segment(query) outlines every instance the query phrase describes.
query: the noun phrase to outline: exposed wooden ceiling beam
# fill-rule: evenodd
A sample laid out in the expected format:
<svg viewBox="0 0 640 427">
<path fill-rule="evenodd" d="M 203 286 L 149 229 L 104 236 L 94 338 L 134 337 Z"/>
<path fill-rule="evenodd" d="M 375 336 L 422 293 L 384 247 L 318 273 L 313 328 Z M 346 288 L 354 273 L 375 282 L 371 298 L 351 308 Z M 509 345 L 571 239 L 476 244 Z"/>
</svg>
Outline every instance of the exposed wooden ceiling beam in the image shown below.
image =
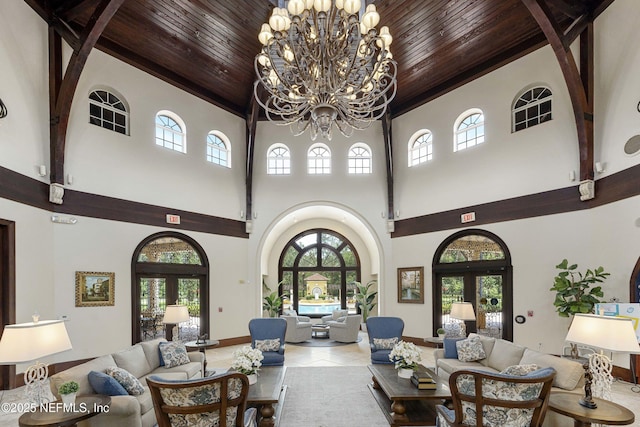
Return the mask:
<svg viewBox="0 0 640 427">
<path fill-rule="evenodd" d="M 59 35 L 54 35 L 53 29 L 49 30 L 50 56 L 50 138 L 51 184 L 63 185 L 64 181 L 64 158 L 66 142 L 66 137 L 71 105 L 80 76 L 89 55 L 106 26 L 121 5 L 125 0 L 102 0 L 92 15 L 79 37 L 79 47 L 72 54 L 66 69 L 64 77 L 60 79 L 62 67 L 62 51 L 59 45 Z M 61 197 L 56 198 L 56 203 L 62 203 Z"/>
<path fill-rule="evenodd" d="M 594 173 L 593 166 L 593 100 L 592 96 L 593 86 L 593 23 L 589 24 L 587 28 L 587 35 L 583 40 L 581 36 L 581 70 L 580 72 L 571 51 L 565 44 L 563 32 L 555 21 L 549 8 L 544 0 L 522 0 L 544 33 L 556 56 L 567 86 L 572 104 L 577 131 L 580 160 L 580 181 L 593 184 Z M 593 198 L 593 194 L 589 194 L 589 198 Z"/>
</svg>

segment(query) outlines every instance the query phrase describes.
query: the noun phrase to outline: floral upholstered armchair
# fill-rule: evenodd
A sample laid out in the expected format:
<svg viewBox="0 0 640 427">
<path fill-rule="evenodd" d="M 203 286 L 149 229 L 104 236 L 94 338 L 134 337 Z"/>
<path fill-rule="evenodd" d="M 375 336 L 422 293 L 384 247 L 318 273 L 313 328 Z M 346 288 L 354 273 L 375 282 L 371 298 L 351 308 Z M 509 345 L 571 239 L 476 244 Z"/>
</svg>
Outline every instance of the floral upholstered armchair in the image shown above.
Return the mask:
<svg viewBox="0 0 640 427">
<path fill-rule="evenodd" d="M 506 368 L 511 369 L 510 373 L 495 374 L 486 372 L 469 370 L 460 370 L 453 373 L 448 380 L 452 396 L 453 410 L 441 405 L 436 406 L 438 418 L 437 423 L 440 427 L 451 426 L 467 426 L 472 425 L 498 427 L 507 426 L 516 427 L 541 426 L 546 413 L 549 395 L 556 372 L 553 368 L 537 369 L 536 365 L 519 365 Z"/>
<path fill-rule="evenodd" d="M 256 408 L 246 409 L 246 405 L 249 387 L 247 375 L 235 372 L 222 374 L 202 379 L 177 381 L 164 380 L 159 377 L 152 376 L 147 378 L 152 398 L 157 421 L 159 427 L 208 427 L 212 426 L 241 427 L 256 427 Z"/>
</svg>

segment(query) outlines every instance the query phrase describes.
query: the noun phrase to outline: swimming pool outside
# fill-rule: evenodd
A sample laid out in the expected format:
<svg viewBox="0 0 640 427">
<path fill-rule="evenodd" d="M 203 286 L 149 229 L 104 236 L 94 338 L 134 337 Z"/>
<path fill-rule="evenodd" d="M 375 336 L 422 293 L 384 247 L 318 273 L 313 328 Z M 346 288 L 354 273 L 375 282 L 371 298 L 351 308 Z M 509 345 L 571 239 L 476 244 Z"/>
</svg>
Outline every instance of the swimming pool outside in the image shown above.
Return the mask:
<svg viewBox="0 0 640 427">
<path fill-rule="evenodd" d="M 318 303 L 310 304 L 304 304 L 301 300 L 298 307 L 298 313 L 302 315 L 305 314 L 329 314 L 335 310 L 340 309 L 340 303 L 326 303 L 316 304 Z"/>
</svg>

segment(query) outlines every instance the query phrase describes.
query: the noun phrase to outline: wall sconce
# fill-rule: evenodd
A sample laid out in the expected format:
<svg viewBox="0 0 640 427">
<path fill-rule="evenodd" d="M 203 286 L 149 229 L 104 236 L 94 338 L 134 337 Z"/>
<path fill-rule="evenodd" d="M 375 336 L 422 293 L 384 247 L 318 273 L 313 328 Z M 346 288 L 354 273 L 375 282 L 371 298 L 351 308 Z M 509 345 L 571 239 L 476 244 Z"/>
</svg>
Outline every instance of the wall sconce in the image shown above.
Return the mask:
<svg viewBox="0 0 640 427">
<path fill-rule="evenodd" d="M 605 171 L 604 164 L 601 162 L 596 162 L 595 165 L 595 170 L 597 173 L 601 173 Z"/>
</svg>

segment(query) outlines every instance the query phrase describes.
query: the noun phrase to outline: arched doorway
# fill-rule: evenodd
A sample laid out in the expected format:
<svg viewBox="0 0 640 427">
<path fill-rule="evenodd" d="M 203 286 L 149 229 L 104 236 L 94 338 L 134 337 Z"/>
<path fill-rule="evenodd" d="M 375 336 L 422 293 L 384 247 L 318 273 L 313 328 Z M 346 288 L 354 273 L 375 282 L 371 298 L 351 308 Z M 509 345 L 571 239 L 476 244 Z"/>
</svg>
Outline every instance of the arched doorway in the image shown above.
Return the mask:
<svg viewBox="0 0 640 427">
<path fill-rule="evenodd" d="M 341 234 L 328 229 L 311 229 L 298 234 L 286 244 L 279 258 L 278 271 L 279 294 L 287 296 L 283 309 L 292 308 L 302 315 L 317 317 L 329 314 L 336 309 L 348 309 L 352 314 L 356 312 L 353 296 L 355 287 L 354 282 L 360 280 L 361 276 L 359 256 L 353 244 Z"/>
<path fill-rule="evenodd" d="M 476 316 L 476 321 L 467 321 L 467 332 L 475 332 L 509 340 L 513 340 L 513 327 L 512 323 L 513 305 L 512 276 L 511 258 L 507 246 L 499 237 L 487 231 L 478 229 L 470 229 L 455 233 L 444 240 L 436 250 L 432 263 L 434 308 L 433 313 L 433 328 L 435 333 L 438 328 L 451 321 L 450 312 L 452 302 L 467 301 L 472 303 Z"/>
<path fill-rule="evenodd" d="M 180 339 L 185 340 L 195 339 L 198 335 L 209 333 L 209 262 L 203 249 L 197 242 L 188 236 L 175 232 L 159 232 L 144 239 L 135 249 L 132 260 L 132 343 L 164 336 L 165 332 L 162 320 L 166 306 L 177 303 L 188 306 L 191 321 L 187 324 L 181 324 Z"/>
</svg>

